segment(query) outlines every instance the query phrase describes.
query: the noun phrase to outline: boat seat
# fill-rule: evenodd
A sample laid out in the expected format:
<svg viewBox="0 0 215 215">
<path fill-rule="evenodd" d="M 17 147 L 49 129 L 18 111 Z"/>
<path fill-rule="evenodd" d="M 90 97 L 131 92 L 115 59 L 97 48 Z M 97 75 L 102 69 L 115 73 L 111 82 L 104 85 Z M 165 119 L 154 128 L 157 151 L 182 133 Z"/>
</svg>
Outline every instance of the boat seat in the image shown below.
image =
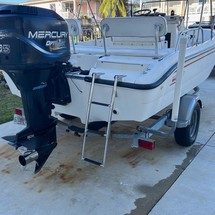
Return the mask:
<svg viewBox="0 0 215 215">
<path fill-rule="evenodd" d="M 210 39 L 211 37 L 211 31 L 210 29 L 206 29 L 200 28 L 198 41 L 197 42 L 198 32 L 198 28 L 191 28 L 188 30 L 183 32 L 185 32 L 185 33 L 188 37 L 187 47 L 191 47 L 199 43 L 202 43 Z"/>
<path fill-rule="evenodd" d="M 106 38 L 107 37 L 138 37 L 145 38 L 145 42 L 150 41 L 151 43 L 152 39 L 155 43 L 155 51 L 157 55 L 158 49 L 158 42 L 162 40 L 163 36 L 165 36 L 167 32 L 167 23 L 165 18 L 160 16 L 143 16 L 141 17 L 124 17 L 106 18 L 102 20 L 101 24 L 102 34 L 104 46 L 105 55 L 107 55 Z"/>
<path fill-rule="evenodd" d="M 74 36 L 80 36 L 82 33 L 81 23 L 80 20 L 76 19 L 65 19 L 66 23 L 67 22 L 69 33 L 71 37 L 72 41 L 73 53 L 76 53 L 75 45 Z"/>
<path fill-rule="evenodd" d="M 105 32 L 105 36 L 110 37 L 155 37 L 155 26 L 159 26 L 158 36 L 161 37 L 161 36 L 165 36 L 167 32 L 167 23 L 165 18 L 160 16 L 144 16 L 140 17 L 124 17 L 106 18 L 102 20 L 101 25 L 102 30 Z"/>
</svg>

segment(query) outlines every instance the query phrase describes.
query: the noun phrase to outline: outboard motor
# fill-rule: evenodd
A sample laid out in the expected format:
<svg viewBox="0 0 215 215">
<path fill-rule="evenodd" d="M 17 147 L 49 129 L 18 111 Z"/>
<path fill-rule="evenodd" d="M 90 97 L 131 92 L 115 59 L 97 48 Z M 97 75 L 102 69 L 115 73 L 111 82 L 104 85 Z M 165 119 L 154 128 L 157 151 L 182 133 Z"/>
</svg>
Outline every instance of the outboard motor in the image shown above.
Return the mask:
<svg viewBox="0 0 215 215">
<path fill-rule="evenodd" d="M 25 165 L 32 161 L 36 161 L 35 174 L 40 170 L 57 144 L 56 139 L 56 129 L 57 119 L 51 116 L 51 111 L 54 107 L 53 103 L 64 105 L 68 104 L 71 100 L 70 92 L 68 83 L 64 73 L 68 66 L 68 61 L 70 57 L 70 51 L 68 27 L 63 18 L 53 11 L 45 9 L 33 7 L 17 5 L 0 5 L 0 69 L 4 70 L 10 77 L 20 91 L 27 124 L 26 128 L 14 136 L 2 137 L 11 143 L 10 144 L 18 148 L 23 148 L 27 150 L 19 157 L 20 164 Z"/>
</svg>

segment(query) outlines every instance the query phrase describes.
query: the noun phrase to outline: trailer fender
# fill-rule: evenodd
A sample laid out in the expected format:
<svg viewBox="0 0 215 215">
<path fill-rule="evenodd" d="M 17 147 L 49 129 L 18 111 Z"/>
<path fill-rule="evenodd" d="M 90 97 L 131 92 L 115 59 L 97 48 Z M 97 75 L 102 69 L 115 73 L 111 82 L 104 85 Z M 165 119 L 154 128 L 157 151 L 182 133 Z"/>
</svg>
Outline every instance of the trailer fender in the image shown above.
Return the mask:
<svg viewBox="0 0 215 215">
<path fill-rule="evenodd" d="M 181 96 L 180 103 L 178 119 L 176 127 L 179 128 L 183 128 L 188 126 L 189 124 L 190 126 L 190 122 L 192 115 L 193 111 L 195 107 L 197 101 L 202 109 L 202 103 L 198 95 L 191 94 L 187 94 L 182 97 Z"/>
</svg>

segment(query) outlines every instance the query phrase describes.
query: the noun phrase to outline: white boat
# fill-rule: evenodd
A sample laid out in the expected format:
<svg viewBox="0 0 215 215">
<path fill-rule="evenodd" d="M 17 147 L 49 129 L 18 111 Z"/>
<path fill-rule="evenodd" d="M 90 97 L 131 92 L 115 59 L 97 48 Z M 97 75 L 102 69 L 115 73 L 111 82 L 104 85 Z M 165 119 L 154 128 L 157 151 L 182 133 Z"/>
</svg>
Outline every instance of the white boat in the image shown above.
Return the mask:
<svg viewBox="0 0 215 215">
<path fill-rule="evenodd" d="M 169 105 L 173 102 L 174 91 L 176 79 L 176 73 L 179 49 L 179 40 L 181 35 L 187 35 L 189 39 L 186 51 L 185 66 L 183 76 L 181 97 L 197 86 L 208 77 L 214 65 L 215 49 L 215 43 L 214 36 L 211 40 L 211 33 L 210 29 L 201 29 L 200 33 L 199 42 L 196 43 L 198 28 L 190 30 L 183 29 L 181 17 L 177 16 L 172 17 L 168 16 L 164 17 L 160 16 L 140 16 L 142 17 L 110 18 L 104 19 L 101 24 L 103 29 L 106 25 L 110 30 L 105 31 L 106 37 L 111 37 L 111 39 L 105 37 L 105 43 L 102 41 L 92 41 L 76 45 L 76 52 L 72 54 L 70 60 L 71 64 L 84 70 L 88 70 L 89 74 L 86 75 L 86 72 L 68 73 L 67 76 L 71 91 L 72 102 L 66 106 L 56 105 L 56 111 L 70 115 L 79 117 L 83 123 L 85 122 L 90 88 L 93 74 L 102 73 L 100 77 L 95 80 L 94 100 L 103 103 L 110 103 L 114 79 L 116 75 L 122 79 L 118 81 L 117 88 L 117 95 L 115 99 L 112 118 L 113 121 L 126 120 L 132 120 L 142 122 Z M 108 114 L 106 106 L 93 106 L 90 116 L 90 121 L 107 121 Z M 170 42 L 165 39 L 165 34 L 170 34 Z M 158 34 L 158 38 L 155 37 L 156 33 L 156 26 L 159 26 Z M 204 37 L 204 41 L 202 41 L 202 33 Z M 195 37 L 193 42 L 193 33 Z M 103 46 L 106 45 L 106 50 Z"/>
<path fill-rule="evenodd" d="M 80 42 L 76 44 L 72 41 L 70 62 L 73 67 L 72 71 L 66 73 L 71 95 L 72 102 L 63 105 L 55 104 L 54 114 L 62 114 L 78 117 L 85 126 L 84 132 L 84 139 L 82 155 L 82 159 L 104 166 L 108 141 L 110 133 L 111 122 L 120 121 L 131 121 L 142 122 L 152 117 L 165 108 L 173 104 L 172 115 L 171 111 L 157 123 L 149 128 L 138 127 L 141 134 L 135 138 L 140 146 L 141 142 L 140 139 L 150 142 L 148 138 L 153 134 L 166 135 L 157 129 L 167 123 L 175 132 L 176 141 L 180 144 L 187 146 L 193 144 L 196 138 L 198 131 L 200 113 L 201 101 L 196 94 L 198 85 L 208 78 L 215 64 L 215 32 L 213 28 L 209 29 L 204 29 L 199 25 L 197 28 L 187 29 L 182 16 L 175 15 L 173 10 L 170 15 L 146 9 L 136 12 L 136 16 L 126 17 L 104 18 L 101 23 L 102 38 L 94 41 Z M 90 159 L 85 158 L 84 153 L 87 134 L 90 129 L 88 125 L 93 122 L 107 122 L 107 126 L 104 158 L 101 163 Z M 68 24 L 72 38 L 81 34 L 81 28 L 78 20 L 68 20 Z M 18 94 L 17 89 L 10 79 L 5 73 L 9 86 L 14 94 Z M 73 130 L 80 132 L 80 129 L 73 127 Z M 171 118 L 171 123 L 166 122 Z M 188 93 L 194 89 L 194 93 Z"/>
<path fill-rule="evenodd" d="M 174 103 L 174 98 L 177 68 L 179 59 L 179 51 L 180 47 L 179 42 L 182 37 L 186 37 L 187 39 L 185 59 L 181 83 L 180 97 L 182 97 L 194 89 L 209 76 L 215 64 L 215 32 L 211 29 L 204 29 L 199 26 L 191 29 L 185 28 L 186 24 L 183 17 L 175 14 L 167 15 L 163 13 L 152 12 L 148 9 L 144 9 L 136 13 L 141 16 L 107 18 L 101 21 L 101 26 L 103 39 L 95 41 L 81 42 L 73 46 L 73 52 L 70 59 L 71 64 L 76 67 L 80 67 L 83 71 L 67 73 L 67 76 L 73 101 L 69 104 L 65 106 L 57 105 L 54 111 L 74 116 L 80 118 L 82 123 L 86 125 L 90 122 L 109 121 L 133 121 L 142 122 L 156 114 L 168 106 Z M 75 20 L 70 20 L 69 26 L 72 30 L 72 36 L 78 35 L 81 31 L 79 23 Z M 117 83 L 117 87 L 114 90 L 114 79 Z M 91 82 L 95 76 L 95 83 Z M 190 140 L 189 143 L 180 143 L 191 145 Z M 178 124 L 177 127 L 183 127 Z M 87 126 L 85 126 L 85 131 L 87 130 Z"/>
<path fill-rule="evenodd" d="M 215 64 L 215 33 L 213 29 L 204 29 L 199 26 L 191 29 L 185 28 L 186 24 L 182 16 L 175 15 L 173 10 L 169 16 L 162 13 L 152 12 L 148 9 L 144 9 L 136 13 L 141 16 L 108 18 L 102 20 L 101 25 L 103 39 L 95 41 L 83 42 L 75 46 L 73 42 L 73 53 L 70 59 L 72 65 L 80 68 L 86 71 L 72 72 L 67 74 L 71 95 L 73 101 L 66 106 L 56 105 L 55 111 L 80 118 L 81 122 L 85 124 L 84 135 L 82 154 L 82 159 L 103 166 L 105 163 L 108 141 L 110 133 L 111 122 L 116 121 L 133 121 L 142 122 L 152 117 L 165 108 L 173 104 L 173 110 L 169 112 L 169 115 L 162 117 L 148 128 L 141 126 L 138 127 L 139 134 L 134 138 L 133 146 L 151 146 L 148 148 L 153 148 L 154 143 L 150 138 L 152 134 L 156 134 L 164 136 L 169 134 L 164 133 L 159 130 L 166 123 L 170 117 L 172 121 L 171 126 L 175 136 L 176 142 L 185 146 L 191 146 L 195 141 L 198 133 L 200 113 L 201 101 L 197 96 L 188 94 L 194 88 L 194 95 L 198 85 L 208 78 Z M 95 122 L 107 122 L 106 139 L 103 160 L 99 162 L 85 157 L 85 148 L 87 136 L 90 129 L 94 129 Z M 69 24 L 72 35 L 78 35 L 81 31 L 80 26 L 75 20 L 71 20 Z M 180 52 L 180 41 L 182 37 L 186 37 L 186 44 L 181 57 Z M 72 127 L 71 129 L 75 131 L 80 132 L 79 128 Z"/>
</svg>

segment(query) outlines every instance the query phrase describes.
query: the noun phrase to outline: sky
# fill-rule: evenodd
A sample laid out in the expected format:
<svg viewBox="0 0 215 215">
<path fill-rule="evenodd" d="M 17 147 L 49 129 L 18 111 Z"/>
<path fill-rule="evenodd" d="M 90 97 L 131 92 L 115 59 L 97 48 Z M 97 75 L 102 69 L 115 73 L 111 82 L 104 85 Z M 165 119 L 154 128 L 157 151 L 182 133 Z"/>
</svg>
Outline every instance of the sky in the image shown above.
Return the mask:
<svg viewBox="0 0 215 215">
<path fill-rule="evenodd" d="M 18 3 L 16 4 L 25 2 L 28 0 L 0 0 L 0 3 L 13 3 L 15 4 Z"/>
</svg>

